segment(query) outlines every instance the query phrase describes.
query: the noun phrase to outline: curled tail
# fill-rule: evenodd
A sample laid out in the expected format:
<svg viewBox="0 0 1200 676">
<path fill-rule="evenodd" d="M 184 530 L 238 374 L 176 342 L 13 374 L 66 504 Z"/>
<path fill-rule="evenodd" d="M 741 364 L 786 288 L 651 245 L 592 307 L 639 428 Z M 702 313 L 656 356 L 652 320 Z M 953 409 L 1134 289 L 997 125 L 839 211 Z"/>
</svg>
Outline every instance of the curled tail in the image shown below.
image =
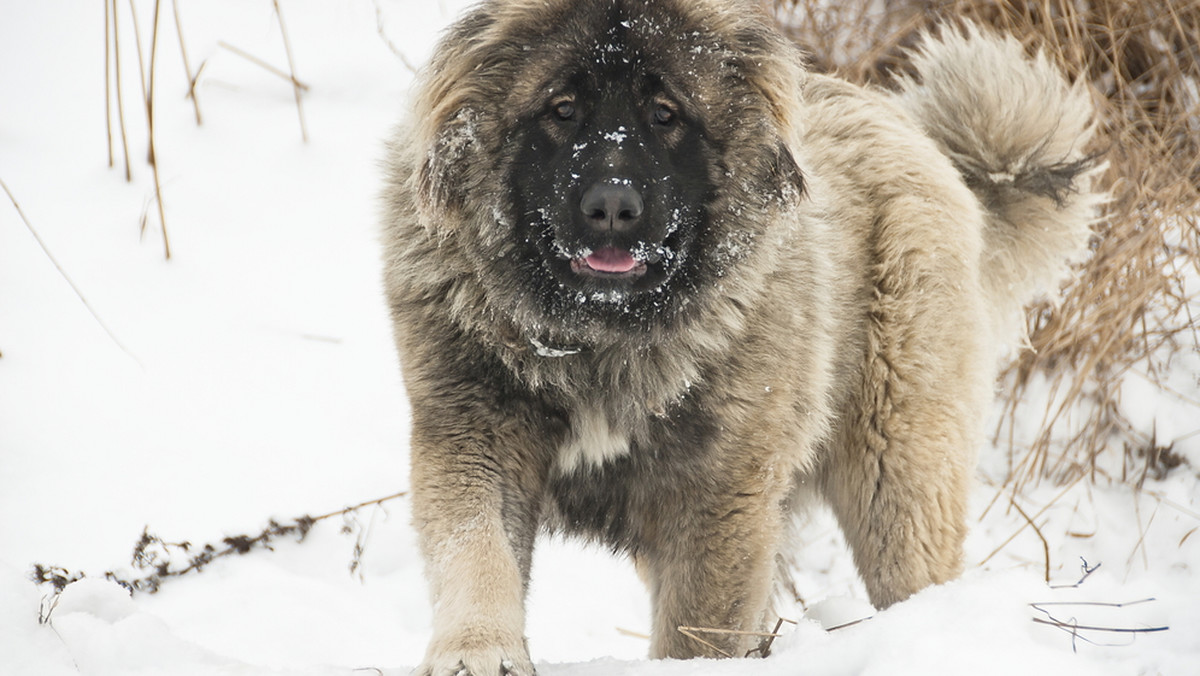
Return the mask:
<svg viewBox="0 0 1200 676">
<path fill-rule="evenodd" d="M 981 265 L 984 287 L 991 301 L 998 336 L 1007 343 L 1017 330 L 1024 336 L 1023 306 L 1054 289 L 1069 272 L 1069 264 L 1084 257 L 1092 224 L 1107 196 L 1094 185 L 1103 166 L 1084 150 L 1094 131 L 1092 102 L 1081 82 L 1071 86 L 1061 72 L 1041 53 L 1030 59 L 1017 41 L 968 25 L 961 31 L 945 25 L 937 35 L 926 34 L 912 55 L 915 74 L 900 80 L 899 100 L 956 166 L 985 209 L 984 253 Z"/>
</svg>

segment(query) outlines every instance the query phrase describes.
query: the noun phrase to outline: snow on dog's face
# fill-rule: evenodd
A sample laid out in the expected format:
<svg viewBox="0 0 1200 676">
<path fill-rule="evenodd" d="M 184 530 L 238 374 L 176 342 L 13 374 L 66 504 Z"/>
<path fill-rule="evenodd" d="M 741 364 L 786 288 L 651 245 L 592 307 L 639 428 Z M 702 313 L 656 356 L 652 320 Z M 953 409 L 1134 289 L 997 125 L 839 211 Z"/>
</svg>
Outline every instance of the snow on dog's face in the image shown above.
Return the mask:
<svg viewBox="0 0 1200 676">
<path fill-rule="evenodd" d="M 787 111 L 799 76 L 798 64 L 779 62 L 777 36 L 760 20 L 746 20 L 744 8 L 715 1 L 618 0 L 587 3 L 559 1 L 553 11 L 522 12 L 524 1 L 486 3 L 457 25 L 445 45 L 468 45 L 454 54 L 438 53 L 427 89 L 430 152 L 421 179 L 427 197 L 472 231 L 459 233 L 497 307 L 513 313 L 519 326 L 537 326 L 560 337 L 590 340 L 604 334 L 633 335 L 676 328 L 703 315 L 704 300 L 754 252 L 773 220 L 771 213 L 800 196 L 803 182 L 786 143 L 791 134 Z"/>
<path fill-rule="evenodd" d="M 517 121 L 517 156 L 508 173 L 507 184 L 517 223 L 513 233 L 525 259 L 536 262 L 567 295 L 575 291 L 576 303 L 600 303 L 624 309 L 644 295 L 661 295 L 674 276 L 695 269 L 688 262 L 714 191 L 711 173 L 718 153 L 699 120 L 691 115 L 658 76 L 634 65 L 648 60 L 629 46 L 630 30 L 617 24 L 584 57 L 572 60 L 545 87 L 542 103 Z"/>
</svg>

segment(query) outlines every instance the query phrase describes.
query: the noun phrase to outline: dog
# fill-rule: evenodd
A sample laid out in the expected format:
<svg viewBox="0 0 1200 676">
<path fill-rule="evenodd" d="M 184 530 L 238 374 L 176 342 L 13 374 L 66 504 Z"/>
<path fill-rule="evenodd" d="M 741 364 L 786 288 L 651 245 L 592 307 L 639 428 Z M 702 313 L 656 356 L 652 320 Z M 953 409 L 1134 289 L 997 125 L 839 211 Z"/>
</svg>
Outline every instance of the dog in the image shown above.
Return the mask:
<svg viewBox="0 0 1200 676">
<path fill-rule="evenodd" d="M 764 630 L 798 504 L 816 495 L 832 506 L 873 603 L 881 609 L 960 574 L 969 481 L 1002 349 L 1021 336 L 1024 305 L 1054 287 L 1083 252 L 1104 193 L 1094 186 L 1100 166 L 1088 154 L 1093 112 L 1086 90 L 1072 85 L 1042 56 L 1028 56 L 1017 42 L 972 26 L 946 26 L 924 36 L 894 91 L 871 89 L 806 71 L 804 58 L 757 5 L 734 0 L 486 0 L 449 28 L 418 83 L 412 111 L 388 143 L 383 218 L 386 293 L 412 413 L 412 506 L 434 602 L 434 632 L 420 675 L 534 674 L 524 635 L 524 600 L 535 539 L 542 530 L 580 535 L 632 557 L 653 598 L 651 657 L 742 655 L 755 640 L 740 633 L 712 634 L 704 644 L 676 631 L 681 624 L 750 632 Z"/>
</svg>

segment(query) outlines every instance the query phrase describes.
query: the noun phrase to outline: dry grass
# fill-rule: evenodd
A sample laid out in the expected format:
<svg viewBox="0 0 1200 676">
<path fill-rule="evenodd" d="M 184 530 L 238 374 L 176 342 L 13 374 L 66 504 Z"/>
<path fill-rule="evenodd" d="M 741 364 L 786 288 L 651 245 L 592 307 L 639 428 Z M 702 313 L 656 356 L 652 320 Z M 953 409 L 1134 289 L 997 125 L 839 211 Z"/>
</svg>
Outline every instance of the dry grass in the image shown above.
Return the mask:
<svg viewBox="0 0 1200 676">
<path fill-rule="evenodd" d="M 1088 79 L 1099 111 L 1100 132 L 1096 150 L 1104 152 L 1110 168 L 1105 178 L 1115 197 L 1096 229 L 1092 256 L 1056 303 L 1032 308 L 1028 318 L 1033 349 L 1024 352 L 1005 373 L 1006 416 L 997 435 L 1011 442 L 1011 488 L 1044 478 L 1067 483 L 1078 477 L 1114 473 L 1099 461 L 1110 448 L 1125 452 L 1117 479 L 1139 480 L 1171 460 L 1170 440 L 1159 441 L 1153 430 L 1136 430 L 1121 413 L 1120 383 L 1132 373 L 1142 374 L 1169 396 L 1175 396 L 1160 378 L 1173 355 L 1200 348 L 1190 306 L 1196 290 L 1186 282 L 1200 277 L 1200 7 L 1199 0 L 776 0 L 776 10 L 788 32 L 811 53 L 815 69 L 835 71 L 853 80 L 887 86 L 892 72 L 905 68 L 903 47 L 913 42 L 918 30 L 944 19 L 967 18 L 996 27 L 1051 55 L 1071 77 Z M 1024 397 L 1035 376 L 1045 376 L 1054 395 L 1045 410 L 1036 410 Z M 1018 419 L 1040 420 L 1039 430 L 1031 443 L 1015 442 L 1011 432 Z"/>
<path fill-rule="evenodd" d="M 41 250 L 89 313 L 101 328 L 118 347 L 136 362 L 141 363 L 116 336 L 87 300 L 80 289 L 53 255 L 48 247 L 24 212 L 17 200 L 5 182 L 0 178 L 0 190 L 5 193 L 22 221 Z"/>
<path fill-rule="evenodd" d="M 147 162 L 151 168 L 154 187 L 153 200 L 157 208 L 164 249 L 164 257 L 169 261 L 171 254 L 163 195 L 163 184 L 160 176 L 156 125 L 158 112 L 156 95 L 160 19 L 164 10 L 161 0 L 154 0 L 149 55 L 143 54 L 141 33 L 138 20 L 139 10 L 135 0 L 128 0 L 128 23 L 132 23 L 142 97 L 147 123 Z M 112 101 L 115 97 L 123 152 L 126 182 L 133 180 L 129 156 L 129 146 L 124 109 L 125 96 L 122 85 L 121 33 L 119 27 L 121 21 L 118 0 L 105 0 L 105 115 L 109 167 L 114 166 Z M 306 143 L 308 138 L 302 105 L 302 93 L 309 88 L 297 79 L 291 45 L 278 0 L 272 0 L 273 10 L 278 22 L 288 63 L 287 73 L 223 41 L 218 41 L 218 46 L 260 65 L 290 82 L 294 92 L 302 138 Z M 184 27 L 177 0 L 171 0 L 176 34 L 187 85 L 187 97 L 192 103 L 196 124 L 201 126 L 202 118 L 197 93 L 197 86 L 208 59 L 202 61 L 193 73 L 185 41 Z M 148 222 L 148 213 L 142 213 L 141 230 L 144 235 Z"/>
<path fill-rule="evenodd" d="M 167 541 L 145 528 L 130 557 L 134 573 L 107 571 L 103 577 L 120 585 L 132 594 L 137 592 L 156 593 L 166 581 L 202 571 L 215 560 L 261 549 L 271 550 L 274 543 L 284 537 L 295 537 L 302 542 L 317 523 L 340 516 L 348 520 L 341 532 L 349 534 L 355 530 L 352 519 L 361 510 L 368 507 L 383 509 L 383 504 L 408 496 L 408 490 L 393 494 L 315 516 L 305 515 L 281 523 L 273 518 L 257 535 L 243 534 L 225 537 L 220 543 L 195 544 L 189 541 Z M 55 594 L 61 593 L 66 586 L 89 576 L 80 570 L 72 571 L 59 566 L 35 564 L 29 576 L 35 583 L 52 585 Z M 360 567 L 367 534 L 358 527 L 359 533 L 351 565 L 352 574 Z"/>
</svg>

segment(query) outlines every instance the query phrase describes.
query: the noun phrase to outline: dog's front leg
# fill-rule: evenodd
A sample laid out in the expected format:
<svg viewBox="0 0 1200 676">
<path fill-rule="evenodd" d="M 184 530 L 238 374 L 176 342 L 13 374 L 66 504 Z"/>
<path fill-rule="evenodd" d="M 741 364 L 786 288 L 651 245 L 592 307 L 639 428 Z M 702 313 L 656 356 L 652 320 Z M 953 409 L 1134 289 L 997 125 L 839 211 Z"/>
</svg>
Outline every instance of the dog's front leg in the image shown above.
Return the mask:
<svg viewBox="0 0 1200 676">
<path fill-rule="evenodd" d="M 768 628 L 765 623 L 782 525 L 780 501 L 771 489 L 751 482 L 743 489 L 725 485 L 711 495 L 684 495 L 664 506 L 656 525 L 663 532 L 652 551 L 645 552 L 640 564 L 650 586 L 654 607 L 654 617 L 651 656 L 677 658 L 732 656 L 743 657 L 761 640 L 761 633 Z"/>
<path fill-rule="evenodd" d="M 422 676 L 531 676 L 534 672 L 524 637 L 524 600 L 541 495 L 537 485 L 538 470 L 531 471 L 528 448 L 519 448 L 517 436 L 505 434 L 503 429 L 486 429 L 479 418 L 466 418 L 452 423 L 444 417 L 426 425 L 419 414 L 414 416 L 412 489 L 414 522 L 418 530 L 433 600 L 433 634 L 424 663 L 416 672 Z"/>
</svg>

